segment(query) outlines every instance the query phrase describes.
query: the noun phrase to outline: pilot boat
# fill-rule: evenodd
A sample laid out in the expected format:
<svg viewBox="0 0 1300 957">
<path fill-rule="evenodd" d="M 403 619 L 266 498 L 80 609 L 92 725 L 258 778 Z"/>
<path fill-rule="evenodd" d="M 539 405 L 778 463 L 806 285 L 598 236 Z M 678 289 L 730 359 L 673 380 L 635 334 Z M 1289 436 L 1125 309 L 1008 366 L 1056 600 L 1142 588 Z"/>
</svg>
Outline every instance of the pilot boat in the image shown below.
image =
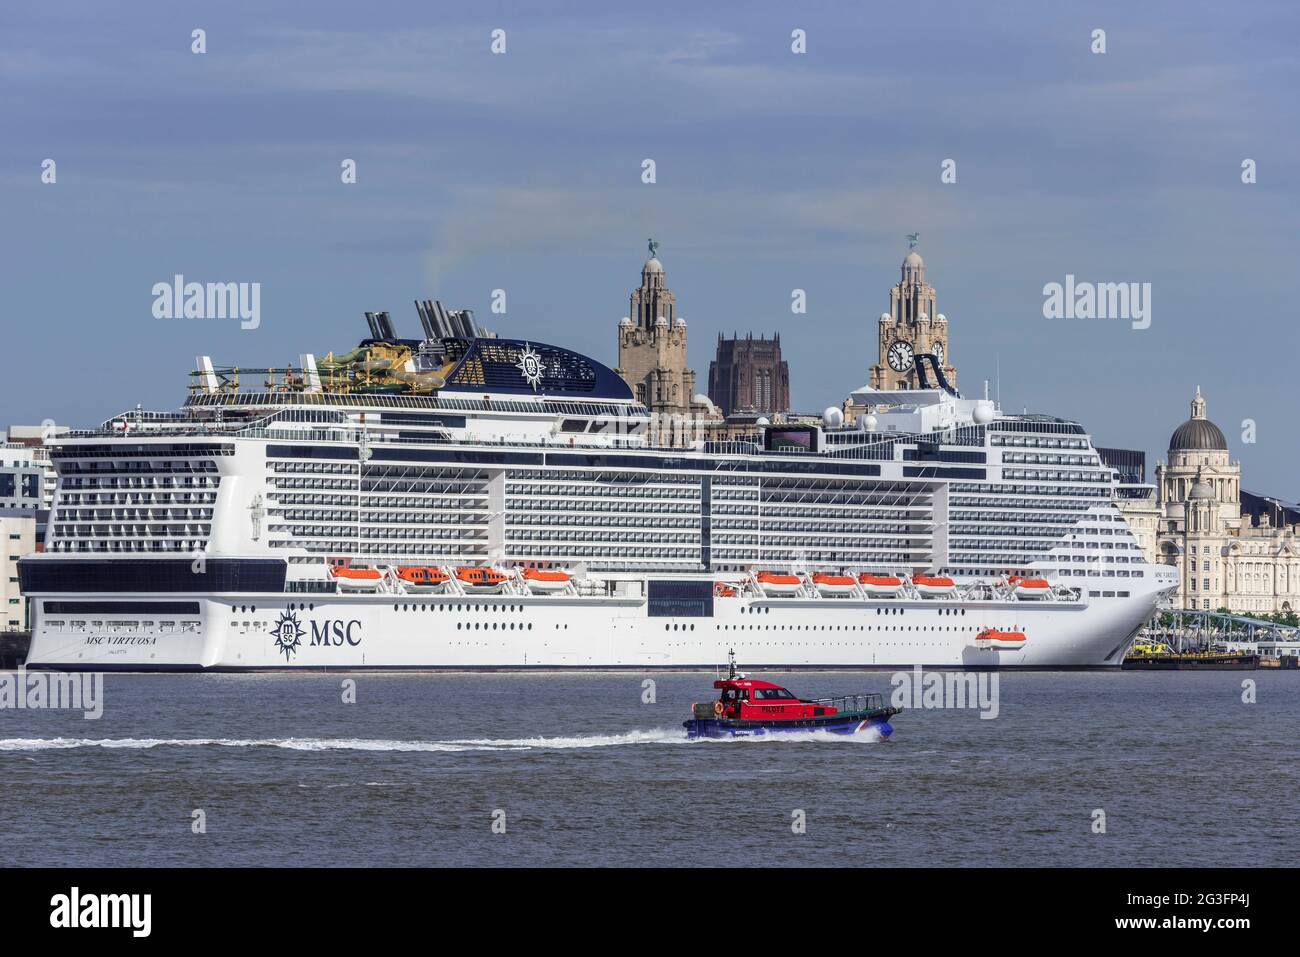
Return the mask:
<svg viewBox="0 0 1300 957">
<path fill-rule="evenodd" d="M 712 702 L 692 704 L 692 718 L 684 722 L 688 738 L 708 737 L 713 738 L 821 731 L 848 735 L 867 732 L 885 739 L 893 732 L 888 720 L 900 712 L 900 708 L 887 706 L 883 694 L 873 693 L 804 700 L 797 697 L 785 688 L 774 683 L 750 678 L 737 671 L 734 651 L 730 651 L 728 677 L 714 681 L 713 687 L 721 692 L 719 698 Z"/>
</svg>

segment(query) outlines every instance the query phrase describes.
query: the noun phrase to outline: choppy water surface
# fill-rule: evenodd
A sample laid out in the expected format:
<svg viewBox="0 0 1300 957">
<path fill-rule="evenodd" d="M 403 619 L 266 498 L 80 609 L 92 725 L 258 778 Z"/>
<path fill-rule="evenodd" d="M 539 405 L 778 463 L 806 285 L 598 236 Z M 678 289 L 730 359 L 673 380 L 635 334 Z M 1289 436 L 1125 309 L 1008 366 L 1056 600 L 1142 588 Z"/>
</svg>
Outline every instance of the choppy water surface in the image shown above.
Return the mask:
<svg viewBox="0 0 1300 957">
<path fill-rule="evenodd" d="M 1219 673 L 1001 674 L 999 717 L 985 721 L 973 710 L 911 710 L 896 718 L 893 739 L 793 738 L 687 742 L 680 726 L 692 701 L 713 698 L 710 674 L 653 674 L 657 703 L 643 704 L 643 675 L 108 675 L 103 718 L 87 721 L 77 712 L 0 710 L 0 865 L 726 865 L 755 852 L 769 865 L 1293 865 L 1300 673 Z M 807 697 L 890 689 L 885 673 L 769 676 Z M 1257 703 L 1242 703 L 1244 679 L 1257 681 Z M 342 681 L 356 681 L 356 704 L 343 704 Z M 193 810 L 204 811 L 206 834 L 192 833 Z M 1093 833 L 1094 810 L 1105 812 L 1106 834 Z M 796 809 L 806 815 L 806 833 L 791 831 Z M 506 834 L 491 831 L 496 810 L 504 811 Z"/>
</svg>

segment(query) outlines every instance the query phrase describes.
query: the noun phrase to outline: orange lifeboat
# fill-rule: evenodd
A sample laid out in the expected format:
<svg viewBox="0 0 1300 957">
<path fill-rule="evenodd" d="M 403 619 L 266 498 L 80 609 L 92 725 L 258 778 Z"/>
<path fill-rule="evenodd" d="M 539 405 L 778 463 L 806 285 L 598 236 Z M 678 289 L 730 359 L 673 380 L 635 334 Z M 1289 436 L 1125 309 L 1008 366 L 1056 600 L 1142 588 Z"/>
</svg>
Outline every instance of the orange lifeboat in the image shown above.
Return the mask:
<svg viewBox="0 0 1300 957">
<path fill-rule="evenodd" d="M 760 571 L 755 576 L 757 583 L 764 594 L 770 597 L 787 597 L 797 594 L 802 588 L 802 582 L 798 576 L 767 571 Z"/>
<path fill-rule="evenodd" d="M 1024 648 L 1027 639 L 1026 635 L 1019 631 L 1003 631 L 992 628 L 985 628 L 978 633 L 975 640 L 977 647 L 1008 649 Z"/>
<path fill-rule="evenodd" d="M 949 595 L 955 591 L 955 584 L 952 578 L 945 577 L 915 575 L 912 579 L 913 584 L 919 594 L 923 597 L 941 597 Z"/>
<path fill-rule="evenodd" d="M 811 576 L 812 581 L 820 594 L 825 597 L 841 597 L 853 594 L 855 582 L 851 576 L 837 575 L 818 572 Z"/>
<path fill-rule="evenodd" d="M 467 591 L 477 593 L 497 593 L 501 591 L 508 579 L 505 574 L 492 568 L 474 566 L 458 567 L 455 571 L 455 577 Z"/>
<path fill-rule="evenodd" d="M 331 574 L 338 587 L 342 591 L 371 592 L 377 589 L 382 579 L 382 574 L 378 569 L 370 568 L 352 568 L 334 564 L 330 569 Z"/>
<path fill-rule="evenodd" d="M 396 575 L 408 592 L 434 592 L 441 591 L 449 580 L 450 576 L 439 568 L 423 566 L 399 566 L 396 570 Z"/>
<path fill-rule="evenodd" d="M 893 597 L 897 595 L 902 586 L 902 581 L 899 577 L 887 575 L 877 575 L 869 573 L 863 573 L 858 576 L 858 583 L 862 590 L 870 597 Z"/>
<path fill-rule="evenodd" d="M 1051 597 L 1050 583 L 1046 579 L 1036 578 L 1028 578 L 1020 576 L 1010 576 L 1008 581 L 1015 595 L 1022 599 L 1037 599 Z"/>
<path fill-rule="evenodd" d="M 530 591 L 539 594 L 546 594 L 559 592 L 565 590 L 570 581 L 570 576 L 563 571 L 528 568 L 523 570 L 522 576 Z"/>
<path fill-rule="evenodd" d="M 736 597 L 737 593 L 737 589 L 733 585 L 723 582 L 715 582 L 714 591 L 715 597 Z"/>
</svg>

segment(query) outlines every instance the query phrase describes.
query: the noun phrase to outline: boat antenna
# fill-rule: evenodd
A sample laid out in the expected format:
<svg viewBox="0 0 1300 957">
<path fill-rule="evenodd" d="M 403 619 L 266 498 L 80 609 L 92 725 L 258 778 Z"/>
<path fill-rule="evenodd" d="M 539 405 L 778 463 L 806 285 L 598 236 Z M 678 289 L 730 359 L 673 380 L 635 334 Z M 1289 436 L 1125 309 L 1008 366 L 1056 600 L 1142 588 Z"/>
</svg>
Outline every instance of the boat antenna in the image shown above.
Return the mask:
<svg viewBox="0 0 1300 957">
<path fill-rule="evenodd" d="M 735 654 L 734 649 L 729 649 L 729 669 L 728 680 L 735 680 L 737 676 Z"/>
</svg>

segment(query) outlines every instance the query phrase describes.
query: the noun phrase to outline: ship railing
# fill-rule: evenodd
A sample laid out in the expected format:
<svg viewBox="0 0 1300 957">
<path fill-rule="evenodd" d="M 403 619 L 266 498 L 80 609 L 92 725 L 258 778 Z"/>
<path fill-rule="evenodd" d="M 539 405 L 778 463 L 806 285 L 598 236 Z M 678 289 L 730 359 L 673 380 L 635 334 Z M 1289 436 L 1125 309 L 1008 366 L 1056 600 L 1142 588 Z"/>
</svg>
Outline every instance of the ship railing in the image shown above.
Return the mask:
<svg viewBox="0 0 1300 957">
<path fill-rule="evenodd" d="M 865 693 L 861 694 L 809 699 L 807 703 L 833 707 L 842 712 L 846 711 L 857 712 L 882 710 L 885 706 L 885 701 L 883 693 Z"/>
</svg>

